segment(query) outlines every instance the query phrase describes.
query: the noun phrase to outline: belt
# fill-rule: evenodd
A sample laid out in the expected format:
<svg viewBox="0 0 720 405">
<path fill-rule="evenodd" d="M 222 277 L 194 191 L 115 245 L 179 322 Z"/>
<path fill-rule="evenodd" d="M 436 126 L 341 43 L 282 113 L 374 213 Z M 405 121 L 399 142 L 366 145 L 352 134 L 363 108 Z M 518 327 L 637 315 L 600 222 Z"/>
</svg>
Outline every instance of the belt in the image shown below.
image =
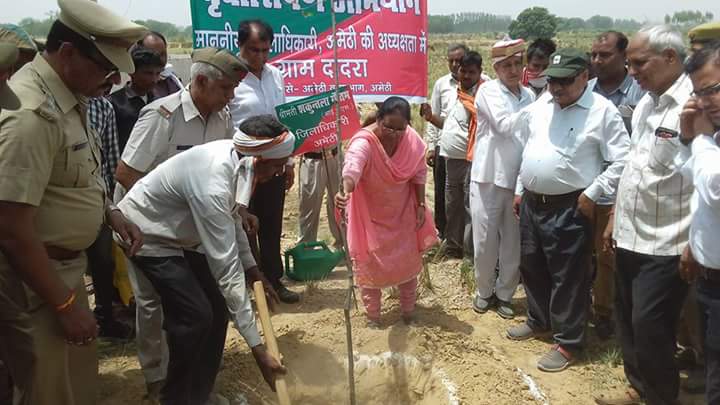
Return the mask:
<svg viewBox="0 0 720 405">
<path fill-rule="evenodd" d="M 337 147 L 331 149 L 323 149 L 322 152 L 308 152 L 302 155 L 306 158 L 309 159 L 323 159 L 323 154 L 325 158 L 329 158 L 333 157 L 337 155 L 338 151 Z"/>
<path fill-rule="evenodd" d="M 75 251 L 49 245 L 45 245 L 45 249 L 49 258 L 55 260 L 63 261 L 66 260 L 72 260 L 77 258 L 81 255 L 82 251 Z"/>
<path fill-rule="evenodd" d="M 699 265 L 699 276 L 704 279 L 708 281 L 716 282 L 720 282 L 720 269 L 715 269 L 704 267 L 706 266 Z"/>
<path fill-rule="evenodd" d="M 535 193 L 525 189 L 524 195 L 526 195 L 530 202 L 539 207 L 543 207 L 547 208 L 554 207 L 562 207 L 571 206 L 576 203 L 578 196 L 585 190 L 577 190 L 569 193 L 554 195 L 550 195 Z"/>
</svg>

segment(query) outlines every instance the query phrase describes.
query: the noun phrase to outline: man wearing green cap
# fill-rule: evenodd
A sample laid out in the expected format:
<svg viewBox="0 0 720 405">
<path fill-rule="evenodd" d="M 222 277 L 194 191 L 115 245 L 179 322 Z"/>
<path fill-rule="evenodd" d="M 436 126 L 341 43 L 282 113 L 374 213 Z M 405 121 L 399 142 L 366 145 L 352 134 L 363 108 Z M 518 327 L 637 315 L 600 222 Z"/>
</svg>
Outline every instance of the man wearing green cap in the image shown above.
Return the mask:
<svg viewBox="0 0 720 405">
<path fill-rule="evenodd" d="M 215 140 L 232 138 L 234 127 L 230 116 L 225 108 L 234 95 L 234 89 L 248 72 L 245 62 L 226 50 L 215 48 L 202 48 L 192 53 L 191 84 L 179 92 L 154 101 L 143 108 L 126 144 L 116 171 L 117 184 L 115 194 L 116 203 L 140 179 L 161 163 L 173 156 L 191 148 Z M 128 271 L 136 302 L 136 311 L 138 356 L 147 385 L 149 398 L 156 397 L 166 376 L 168 350 L 162 331 L 163 319 L 159 295 L 144 274 L 137 269 L 132 262 L 127 261 Z M 144 256 L 156 256 L 162 253 L 148 246 L 139 253 Z"/>
<path fill-rule="evenodd" d="M 548 92 L 522 111 L 502 120 L 497 120 L 478 102 L 478 109 L 498 131 L 517 130 L 523 149 L 518 185 L 514 206 L 520 218 L 521 246 L 521 273 L 528 300 L 528 321 L 507 330 L 508 339 L 525 340 L 551 332 L 556 345 L 537 362 L 540 370 L 551 372 L 565 370 L 584 345 L 584 335 L 590 301 L 592 230 L 595 202 L 601 195 L 614 193 L 625 162 L 630 140 L 618 110 L 612 103 L 587 86 L 590 61 L 586 53 L 575 49 L 563 49 L 551 55 L 549 68 L 544 72 L 548 79 Z M 603 162 L 610 162 L 606 169 Z"/>
<path fill-rule="evenodd" d="M 83 278 L 86 267 L 85 249 L 92 245 L 104 220 L 126 240 L 131 256 L 143 242 L 138 228 L 126 221 L 122 214 L 108 202 L 102 177 L 99 141 L 86 122 L 86 98 L 100 95 L 119 79 L 119 71 L 133 72 L 133 65 L 126 48 L 143 34 L 145 28 L 118 16 L 88 0 L 59 0 L 60 14 L 48 34 L 46 51 L 16 73 L 10 83 L 23 103 L 18 111 L 3 111 L 0 115 L 0 276 L 4 280 L 22 279 L 28 286 L 14 291 L 17 305 L 27 309 L 32 331 L 22 336 L 21 344 L 0 340 L 0 351 L 8 354 L 8 366 L 10 370 L 26 367 L 34 373 L 29 402 L 36 405 L 79 404 L 88 405 L 96 403 L 97 378 L 96 324 L 89 309 Z M 31 348 L 35 358 L 25 356 L 27 346 Z"/>
<path fill-rule="evenodd" d="M 614 215 L 610 220 L 604 236 L 607 246 L 615 249 L 616 261 L 615 284 L 615 311 L 618 329 L 617 334 L 622 349 L 624 371 L 632 388 L 617 398 L 596 398 L 598 404 L 677 404 L 679 389 L 679 374 L 674 358 L 676 347 L 676 328 L 688 287 L 678 274 L 678 267 L 683 250 L 687 244 L 691 218 L 692 180 L 683 168 L 691 154 L 690 149 L 681 143 L 680 114 L 692 91 L 692 83 L 684 72 L 683 62 L 686 58 L 686 49 L 681 33 L 670 26 L 653 26 L 641 30 L 631 38 L 627 52 L 630 73 L 648 94 L 641 99 L 633 115 L 632 147 L 628 155 L 628 163 L 619 182 Z"/>
<path fill-rule="evenodd" d="M 712 41 L 720 39 L 720 22 L 708 22 L 695 27 L 688 32 L 688 36 L 690 41 L 690 48 L 692 52 L 698 51 L 699 50 Z"/>
</svg>

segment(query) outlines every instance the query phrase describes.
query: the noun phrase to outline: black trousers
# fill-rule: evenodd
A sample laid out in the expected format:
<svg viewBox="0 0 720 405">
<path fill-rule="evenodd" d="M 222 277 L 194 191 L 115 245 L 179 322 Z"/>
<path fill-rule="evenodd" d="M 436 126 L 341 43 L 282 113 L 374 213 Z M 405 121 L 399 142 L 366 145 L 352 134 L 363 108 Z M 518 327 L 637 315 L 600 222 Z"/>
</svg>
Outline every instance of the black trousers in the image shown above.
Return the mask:
<svg viewBox="0 0 720 405">
<path fill-rule="evenodd" d="M 615 297 L 615 308 L 618 337 L 623 355 L 625 373 L 631 385 L 644 397 L 648 405 L 676 404 L 679 388 L 679 372 L 674 360 L 674 354 L 676 350 L 676 332 L 681 310 L 689 287 L 678 275 L 679 256 L 656 256 L 642 254 L 622 249 L 616 250 Z"/>
<path fill-rule="evenodd" d="M 93 285 L 95 297 L 95 306 L 94 313 L 97 321 L 100 326 L 114 320 L 113 309 L 113 301 L 117 295 L 113 278 L 115 265 L 112 255 L 112 230 L 107 226 L 103 224 L 96 240 L 86 251 L 88 262 L 88 269 L 93 281 Z"/>
<path fill-rule="evenodd" d="M 283 212 L 284 208 L 286 175 L 273 177 L 270 181 L 257 185 L 250 203 L 249 211 L 259 219 L 260 227 L 258 233 L 260 256 L 258 265 L 268 280 L 277 288 L 283 275 L 284 271 L 280 249 L 280 243 L 282 232 Z"/>
<path fill-rule="evenodd" d="M 446 217 L 445 204 L 445 195 L 446 173 L 445 159 L 440 156 L 439 146 L 435 148 L 435 157 L 433 170 L 434 188 L 434 220 L 441 239 L 445 238 Z"/>
<path fill-rule="evenodd" d="M 205 256 L 194 252 L 185 251 L 184 256 L 158 257 L 134 257 L 133 262 L 147 277 L 161 297 L 163 313 L 163 328 L 166 332 L 169 355 L 166 380 L 160 395 L 162 405 L 204 405 L 212 391 L 222 358 L 227 330 L 228 316 L 227 306 L 215 280 L 211 275 Z"/>
<path fill-rule="evenodd" d="M 590 301 L 590 290 L 592 278 L 591 259 L 593 234 L 590 221 L 576 210 L 575 197 L 570 198 L 566 204 L 544 204 L 534 200 L 526 192 L 522 199 L 520 218 L 521 244 L 521 260 L 520 271 L 527 296 L 528 310 L 528 324 L 534 331 L 552 331 L 554 340 L 566 350 L 577 351 L 582 349 Z"/>
<path fill-rule="evenodd" d="M 700 318 L 701 333 L 703 333 L 706 375 L 706 403 L 712 405 L 720 404 L 720 281 L 710 281 L 700 277 L 697 282 L 697 296 Z"/>
</svg>

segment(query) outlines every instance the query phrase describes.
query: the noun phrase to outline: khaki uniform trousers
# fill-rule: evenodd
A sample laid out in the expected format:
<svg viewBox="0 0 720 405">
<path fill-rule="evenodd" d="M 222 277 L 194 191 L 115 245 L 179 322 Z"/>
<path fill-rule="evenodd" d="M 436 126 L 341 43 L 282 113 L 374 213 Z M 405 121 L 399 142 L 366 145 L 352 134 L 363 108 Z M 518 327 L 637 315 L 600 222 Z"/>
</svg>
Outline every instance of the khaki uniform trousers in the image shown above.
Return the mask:
<svg viewBox="0 0 720 405">
<path fill-rule="evenodd" d="M 300 195 L 299 208 L 299 242 L 313 242 L 317 240 L 320 215 L 322 208 L 324 195 L 327 189 L 326 208 L 329 228 L 334 240 L 335 247 L 341 245 L 341 236 L 334 212 L 334 193 L 339 192 L 340 184 L 337 157 L 330 155 L 327 159 L 327 171 L 324 159 L 315 159 L 303 158 L 299 172 L 299 191 Z"/>
<path fill-rule="evenodd" d="M 30 403 L 34 405 L 94 405 L 97 401 L 98 371 L 97 347 L 96 342 L 83 346 L 77 346 L 66 343 L 64 334 L 54 310 L 47 305 L 26 286 L 19 290 L 24 292 L 23 297 L 27 305 L 28 322 L 15 327 L 15 331 L 22 334 L 15 340 L 21 342 L 20 347 L 9 347 L 7 363 L 10 370 L 28 367 L 28 348 L 33 347 L 35 364 L 30 391 Z M 62 261 L 50 261 L 66 284 L 76 292 L 76 302 L 89 310 L 89 304 L 82 276 L 87 268 L 86 256 L 83 252 L 77 259 Z M 0 274 L 8 274 L 9 270 L 6 263 L 0 263 Z M 28 330 L 31 338 L 27 338 Z M 26 324 L 32 328 L 26 329 Z"/>
<path fill-rule="evenodd" d="M 36 363 L 31 330 L 30 318 L 26 311 L 26 305 L 22 283 L 18 277 L 10 271 L 1 271 L 0 276 L 0 357 L 15 386 L 13 396 L 14 404 L 23 405 L 32 405 L 32 391 L 33 375 Z"/>
</svg>

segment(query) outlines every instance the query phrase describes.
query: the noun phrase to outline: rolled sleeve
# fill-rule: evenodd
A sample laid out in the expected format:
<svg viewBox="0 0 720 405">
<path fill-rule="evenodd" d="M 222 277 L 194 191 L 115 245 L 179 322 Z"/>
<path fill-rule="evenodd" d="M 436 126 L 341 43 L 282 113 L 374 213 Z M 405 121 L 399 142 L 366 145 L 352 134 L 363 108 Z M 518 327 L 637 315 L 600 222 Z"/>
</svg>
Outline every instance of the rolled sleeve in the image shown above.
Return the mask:
<svg viewBox="0 0 720 405">
<path fill-rule="evenodd" d="M 39 206 L 51 176 L 56 157 L 61 150 L 63 143 L 62 135 L 57 124 L 48 121 L 36 115 L 33 111 L 24 110 L 13 112 L 3 112 L 0 122 L 0 184 L 0 200 L 28 204 L 34 206 Z"/>
<path fill-rule="evenodd" d="M 161 153 L 168 148 L 170 136 L 169 131 L 169 121 L 156 110 L 148 108 L 144 108 L 141 112 L 139 118 L 132 131 L 126 146 L 122 154 L 121 160 L 127 165 L 132 168 L 143 173 L 147 173 L 152 169 Z"/>
<path fill-rule="evenodd" d="M 220 290 L 224 297 L 235 326 L 251 348 L 262 343 L 257 329 L 254 315 L 247 289 L 243 265 L 238 246 L 238 240 L 242 237 L 236 233 L 237 225 L 228 202 L 216 195 L 204 194 L 192 194 L 188 200 L 198 234 L 205 252 L 210 270 L 217 282 Z"/>
</svg>

